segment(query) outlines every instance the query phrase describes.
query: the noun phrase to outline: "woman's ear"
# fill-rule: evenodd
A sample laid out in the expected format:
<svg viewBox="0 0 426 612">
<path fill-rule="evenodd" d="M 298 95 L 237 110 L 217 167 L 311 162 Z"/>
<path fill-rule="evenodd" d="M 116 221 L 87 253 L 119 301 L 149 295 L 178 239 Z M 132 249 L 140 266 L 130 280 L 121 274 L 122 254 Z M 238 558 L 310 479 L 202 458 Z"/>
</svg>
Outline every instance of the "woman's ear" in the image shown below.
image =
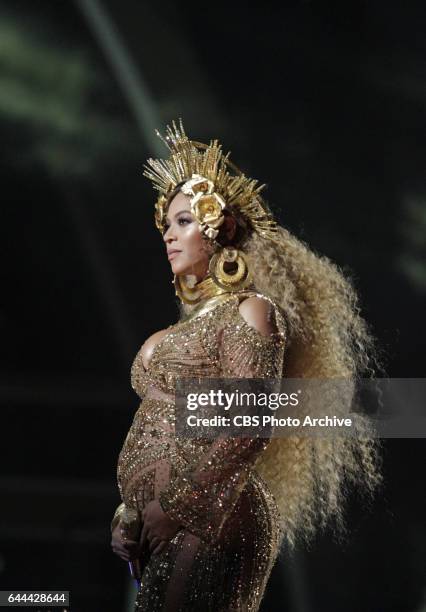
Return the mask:
<svg viewBox="0 0 426 612">
<path fill-rule="evenodd" d="M 236 231 L 236 219 L 231 215 L 227 215 L 224 217 L 223 228 L 223 232 L 226 239 L 230 241 L 234 238 Z"/>
</svg>

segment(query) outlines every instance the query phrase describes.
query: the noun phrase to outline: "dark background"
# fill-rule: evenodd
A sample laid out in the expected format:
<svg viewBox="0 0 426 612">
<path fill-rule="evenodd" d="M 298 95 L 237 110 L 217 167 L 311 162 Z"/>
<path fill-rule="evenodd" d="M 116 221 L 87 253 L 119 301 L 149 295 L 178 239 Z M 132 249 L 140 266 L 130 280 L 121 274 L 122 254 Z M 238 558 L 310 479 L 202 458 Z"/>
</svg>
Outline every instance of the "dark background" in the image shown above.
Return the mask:
<svg viewBox="0 0 426 612">
<path fill-rule="evenodd" d="M 145 159 L 166 152 L 153 131 L 182 116 L 188 134 L 197 141 L 219 138 L 240 168 L 269 186 L 265 193 L 280 222 L 318 251 L 329 256 L 354 278 L 364 313 L 387 356 L 387 374 L 394 377 L 424 377 L 425 334 L 426 254 L 426 6 L 424 2 L 319 2 L 312 0 L 274 4 L 108 1 L 0 0 L 0 85 L 2 297 L 0 306 L 2 423 L 0 589 L 70 589 L 74 611 L 128 611 L 133 594 L 126 567 L 110 550 L 109 520 L 119 501 L 115 479 L 117 457 L 138 402 L 128 381 L 133 358 L 148 335 L 176 321 L 178 315 L 164 246 L 153 222 L 154 193 L 141 171 Z M 384 489 L 369 510 L 353 499 L 348 509 L 349 539 L 339 546 L 329 532 L 319 537 L 308 551 L 301 548 L 275 565 L 262 612 L 425 612 L 424 440 L 404 439 L 384 441 Z"/>
</svg>

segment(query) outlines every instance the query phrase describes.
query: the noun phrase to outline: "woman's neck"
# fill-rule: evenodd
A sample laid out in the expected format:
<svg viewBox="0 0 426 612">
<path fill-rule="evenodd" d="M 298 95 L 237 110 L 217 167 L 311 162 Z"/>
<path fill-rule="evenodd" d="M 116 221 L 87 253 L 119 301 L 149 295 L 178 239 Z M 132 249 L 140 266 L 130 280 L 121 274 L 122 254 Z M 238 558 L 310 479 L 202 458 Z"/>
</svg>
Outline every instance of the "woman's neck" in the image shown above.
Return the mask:
<svg viewBox="0 0 426 612">
<path fill-rule="evenodd" d="M 183 311 L 189 312 L 201 302 L 216 296 L 226 293 L 226 290 L 218 286 L 213 280 L 209 273 L 202 279 L 197 281 L 196 276 L 189 277 L 184 275 L 176 276 L 175 275 L 174 282 L 176 294 L 179 298 L 185 307 Z"/>
<path fill-rule="evenodd" d="M 255 288 L 253 284 L 246 288 L 239 291 L 228 291 L 216 285 L 209 274 L 205 278 L 195 284 L 193 289 L 200 291 L 196 296 L 195 292 L 191 297 L 194 298 L 192 303 L 185 302 L 180 297 L 179 302 L 180 321 L 184 321 L 192 318 L 198 316 L 198 314 L 215 307 L 219 303 L 240 292 L 253 291 Z"/>
</svg>

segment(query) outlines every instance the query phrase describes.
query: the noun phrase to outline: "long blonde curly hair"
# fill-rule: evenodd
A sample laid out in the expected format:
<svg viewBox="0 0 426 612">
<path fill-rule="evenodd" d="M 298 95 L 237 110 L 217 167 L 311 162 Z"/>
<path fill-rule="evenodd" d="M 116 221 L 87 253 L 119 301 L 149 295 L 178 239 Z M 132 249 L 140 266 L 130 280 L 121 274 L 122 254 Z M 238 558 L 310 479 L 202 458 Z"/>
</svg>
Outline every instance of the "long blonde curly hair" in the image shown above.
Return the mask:
<svg viewBox="0 0 426 612">
<path fill-rule="evenodd" d="M 271 298 L 283 311 L 288 327 L 288 331 L 282 376 L 288 378 L 356 380 L 364 376 L 372 378 L 380 371 L 384 372 L 377 341 L 360 313 L 359 299 L 353 281 L 326 256 L 317 254 L 305 243 L 279 224 L 277 240 L 273 242 L 250 230 L 244 217 L 236 210 L 229 207 L 229 213 L 237 220 L 235 238 L 223 243 L 236 245 L 246 254 L 251 275 L 257 291 Z M 257 471 L 267 483 L 277 503 L 280 515 L 280 538 L 293 548 L 299 539 L 309 542 L 317 531 L 334 522 L 336 528 L 334 535 L 341 536 L 345 535 L 344 506 L 353 485 L 369 500 L 382 480 L 380 465 L 380 443 L 371 436 L 367 420 L 358 415 L 356 437 L 326 437 L 300 436 L 274 437 L 255 463 Z M 179 191 L 183 181 L 169 194 L 168 205 Z M 181 303 L 181 315 L 192 309 Z M 351 398 L 346 397 L 342 412 L 351 402 Z M 262 200 L 265 209 L 270 207 Z"/>
<path fill-rule="evenodd" d="M 256 289 L 271 298 L 284 312 L 289 328 L 288 340 L 284 358 L 283 376 L 289 378 L 328 379 L 340 378 L 356 380 L 361 377 L 372 377 L 383 368 L 377 342 L 360 313 L 359 299 L 353 283 L 328 257 L 316 254 L 310 247 L 283 227 L 278 226 L 278 242 L 268 241 L 253 231 L 240 246 L 247 256 Z M 299 538 L 309 541 L 317 530 L 334 521 L 336 533 L 343 536 L 345 532 L 344 507 L 348 492 L 354 484 L 370 499 L 381 481 L 379 442 L 368 434 L 368 427 L 363 430 L 361 424 L 360 435 L 353 437 L 337 437 L 329 438 L 298 436 L 273 438 L 256 463 L 256 469 L 268 484 L 276 500 L 281 516 L 281 536 L 292 548 Z"/>
</svg>

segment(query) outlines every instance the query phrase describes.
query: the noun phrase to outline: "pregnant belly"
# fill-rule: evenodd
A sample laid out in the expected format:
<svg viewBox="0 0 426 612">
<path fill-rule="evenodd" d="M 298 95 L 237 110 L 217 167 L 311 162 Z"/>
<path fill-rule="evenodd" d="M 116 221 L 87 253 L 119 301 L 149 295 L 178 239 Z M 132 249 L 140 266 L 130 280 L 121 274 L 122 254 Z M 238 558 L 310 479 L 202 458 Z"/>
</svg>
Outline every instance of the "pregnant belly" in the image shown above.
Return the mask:
<svg viewBox="0 0 426 612">
<path fill-rule="evenodd" d="M 157 458 L 155 461 L 147 462 L 143 465 L 139 462 L 128 467 L 125 471 L 125 475 L 120 474 L 119 482 L 122 498 L 126 505 L 130 507 L 134 507 L 142 511 L 148 503 L 154 499 L 157 499 L 160 493 L 170 483 L 171 467 L 172 463 L 170 457 L 166 455 L 162 458 Z"/>
<path fill-rule="evenodd" d="M 135 415 L 119 456 L 117 470 L 117 477 L 121 495 L 126 504 L 135 505 L 135 496 L 138 486 L 142 489 L 146 489 L 147 495 L 138 494 L 143 498 L 148 496 L 149 491 L 153 489 L 152 481 L 155 480 L 155 471 L 160 467 L 170 463 L 170 455 L 174 446 L 174 434 L 173 417 L 170 404 L 160 400 L 151 398 L 145 398 Z"/>
</svg>

